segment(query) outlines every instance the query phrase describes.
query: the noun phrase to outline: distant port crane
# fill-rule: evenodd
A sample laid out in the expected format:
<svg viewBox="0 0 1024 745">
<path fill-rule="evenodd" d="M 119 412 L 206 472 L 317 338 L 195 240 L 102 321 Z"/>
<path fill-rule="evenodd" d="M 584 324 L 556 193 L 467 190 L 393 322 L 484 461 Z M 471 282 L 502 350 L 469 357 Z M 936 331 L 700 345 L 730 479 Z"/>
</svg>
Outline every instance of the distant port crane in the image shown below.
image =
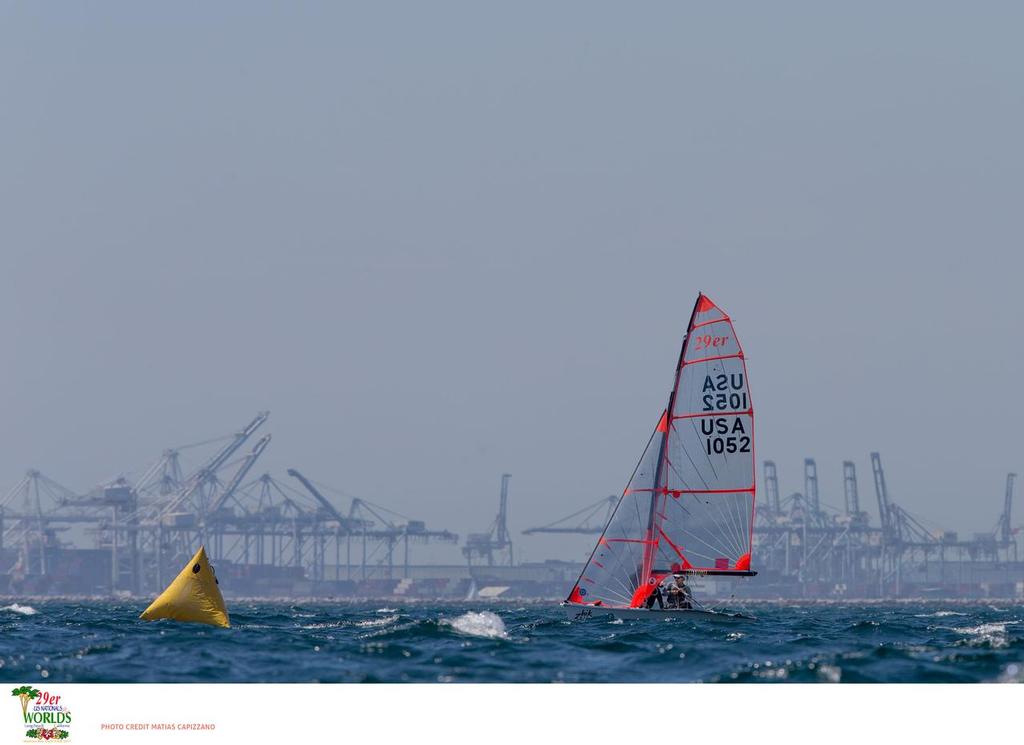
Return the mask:
<svg viewBox="0 0 1024 745">
<path fill-rule="evenodd" d="M 616 495 L 609 495 L 567 516 L 546 525 L 527 529 L 522 531 L 523 535 L 542 534 L 600 534 L 608 523 L 619 499 Z"/>
<path fill-rule="evenodd" d="M 471 566 L 474 557 L 486 559 L 488 566 L 495 566 L 497 557 L 499 564 L 506 564 L 511 567 L 514 563 L 512 543 L 507 524 L 509 483 L 511 478 L 511 474 L 502 474 L 499 501 L 499 511 L 488 533 L 469 534 L 461 551 Z"/>
</svg>

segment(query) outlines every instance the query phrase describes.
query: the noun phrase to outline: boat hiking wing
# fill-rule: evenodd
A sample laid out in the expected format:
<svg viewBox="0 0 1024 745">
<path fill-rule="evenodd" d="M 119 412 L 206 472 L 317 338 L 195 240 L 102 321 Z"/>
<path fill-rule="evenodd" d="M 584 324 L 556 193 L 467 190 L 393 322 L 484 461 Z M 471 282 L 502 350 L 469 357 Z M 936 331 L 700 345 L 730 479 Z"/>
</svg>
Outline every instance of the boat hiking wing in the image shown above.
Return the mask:
<svg viewBox="0 0 1024 745">
<path fill-rule="evenodd" d="M 754 574 L 750 567 L 755 491 L 753 411 L 744 356 L 730 318 L 705 295 L 698 295 L 683 343 L 668 405 L 587 564 L 567 601 L 619 607 L 642 607 L 654 588 L 671 572 L 742 576 Z"/>
</svg>

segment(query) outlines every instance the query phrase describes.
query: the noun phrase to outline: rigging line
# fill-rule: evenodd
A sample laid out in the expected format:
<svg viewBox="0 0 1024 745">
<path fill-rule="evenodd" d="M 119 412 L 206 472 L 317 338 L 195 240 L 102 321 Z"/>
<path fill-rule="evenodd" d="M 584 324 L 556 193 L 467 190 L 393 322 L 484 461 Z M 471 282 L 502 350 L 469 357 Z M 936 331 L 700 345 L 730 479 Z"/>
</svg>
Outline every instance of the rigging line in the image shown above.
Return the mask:
<svg viewBox="0 0 1024 745">
<path fill-rule="evenodd" d="M 713 545 L 699 535 L 691 531 L 689 531 L 684 534 L 695 540 L 703 544 L 712 551 L 717 553 L 713 554 L 702 554 L 698 551 L 694 551 L 694 555 L 708 556 L 710 558 L 714 558 L 714 556 L 721 556 L 723 552 L 722 547 Z M 706 533 L 706 537 L 711 538 L 721 538 L 721 536 L 714 536 Z M 688 541 L 685 549 L 689 550 Z"/>
<path fill-rule="evenodd" d="M 701 447 L 701 451 L 711 468 L 716 481 L 719 477 L 709 454 Z M 695 419 L 690 419 L 689 422 L 696 438 L 699 442 L 700 435 L 697 430 Z M 694 464 L 695 470 L 697 468 Z"/>
<path fill-rule="evenodd" d="M 705 321 L 692 325 L 691 331 L 710 325 L 718 323 L 722 323 L 729 322 L 730 320 L 729 316 L 723 314 L 723 317 L 721 318 Z"/>
<path fill-rule="evenodd" d="M 716 535 L 718 539 L 723 541 L 725 546 L 729 547 L 729 553 L 724 554 L 729 557 L 734 549 L 732 545 L 734 538 L 730 533 L 732 526 L 728 515 L 725 510 L 721 500 L 709 497 L 704 503 L 708 508 L 707 513 L 717 527 L 717 531 Z"/>
<path fill-rule="evenodd" d="M 612 600 L 617 600 L 628 607 L 632 596 L 628 597 L 616 594 L 613 596 L 615 597 L 609 596 L 607 597 Z M 602 599 L 601 597 L 597 599 Z"/>
<path fill-rule="evenodd" d="M 639 499 L 635 498 L 633 501 L 636 513 L 637 525 L 638 529 L 642 529 L 644 522 L 642 518 L 639 506 Z M 650 494 L 650 497 L 653 498 L 653 494 Z"/>
<path fill-rule="evenodd" d="M 704 487 L 710 489 L 710 485 L 706 481 L 682 442 L 681 435 L 679 435 L 678 440 L 680 444 L 680 448 L 693 468 L 695 473 L 701 481 Z M 671 429 L 676 429 L 674 423 Z M 717 472 L 715 475 L 717 479 Z M 677 429 L 677 435 L 679 434 Z M 713 465 L 712 470 L 714 471 Z"/>
<path fill-rule="evenodd" d="M 612 561 L 616 562 L 620 561 L 621 552 L 617 550 L 620 545 L 623 551 L 629 552 L 631 543 L 640 542 L 627 538 L 605 538 L 605 550 L 610 556 Z M 593 562 L 597 561 L 597 553 L 596 550 L 587 565 L 589 567 Z"/>
<path fill-rule="evenodd" d="M 691 413 L 695 411 L 697 406 L 697 400 L 700 393 L 697 388 L 696 382 L 695 380 L 690 383 L 688 406 L 687 404 L 686 410 Z M 682 377 L 679 384 L 683 385 Z"/>
<path fill-rule="evenodd" d="M 628 588 L 623 577 L 628 578 L 628 567 L 632 566 L 635 562 L 635 557 L 628 555 L 624 557 L 618 556 L 608 563 L 605 568 L 599 571 L 605 574 L 608 581 L 617 581 L 621 583 L 624 589 Z M 632 592 L 632 587 L 627 591 Z"/>
<path fill-rule="evenodd" d="M 634 589 L 630 587 L 624 581 L 617 579 L 616 581 L 622 590 L 621 592 L 613 586 L 595 581 L 591 582 L 595 587 L 592 593 L 599 597 L 602 595 L 611 595 L 625 599 L 631 598 Z"/>
<path fill-rule="evenodd" d="M 634 563 L 634 569 L 631 578 L 634 581 L 630 583 L 634 587 L 634 592 L 642 586 L 646 582 L 646 578 L 642 578 L 641 575 L 643 567 L 643 557 L 639 557 L 641 563 Z"/>
<path fill-rule="evenodd" d="M 749 549 L 747 545 L 750 533 L 750 517 L 745 512 L 747 507 L 747 503 L 745 497 L 738 497 L 733 499 L 730 507 L 735 509 L 738 527 L 737 532 L 737 545 L 739 549 L 739 556 L 743 555 Z"/>
<path fill-rule="evenodd" d="M 609 575 L 607 581 L 616 583 L 621 590 L 621 595 L 627 598 L 631 596 L 635 588 L 627 581 L 629 577 L 619 574 L 615 576 Z M 612 593 L 620 593 L 614 585 L 606 584 L 600 588 Z M 624 572 L 624 567 L 618 566 L 616 568 Z"/>
<path fill-rule="evenodd" d="M 667 506 L 668 495 L 667 491 L 662 494 L 651 495 L 655 500 L 656 516 L 663 515 Z M 660 540 L 658 531 L 653 531 L 652 536 L 656 548 L 659 544 Z M 656 527 L 660 530 L 661 525 L 660 521 L 656 521 Z"/>
<path fill-rule="evenodd" d="M 728 553 L 728 549 L 724 549 L 722 545 L 713 545 L 706 540 L 700 537 L 693 531 L 682 525 L 679 533 L 683 536 L 688 536 L 703 543 L 711 550 L 715 552 L 720 556 Z M 706 538 L 720 540 L 725 537 L 721 535 L 712 534 L 710 530 L 705 533 Z M 689 546 L 687 539 L 685 538 L 680 542 L 688 552 Z M 707 554 L 698 554 L 702 556 Z"/>
<path fill-rule="evenodd" d="M 682 486 L 687 489 L 693 489 L 692 485 L 686 481 L 686 480 L 678 470 L 672 461 L 666 457 L 666 460 L 674 474 L 677 476 Z"/>
<path fill-rule="evenodd" d="M 755 492 L 750 492 L 750 497 L 748 502 L 745 494 L 739 497 L 735 503 L 740 524 L 739 539 L 740 537 L 739 545 L 748 551 L 752 550 L 752 533 L 754 513 L 754 504 L 756 497 Z M 756 466 L 752 466 L 752 470 L 756 470 Z M 756 481 L 756 472 L 753 479 Z"/>
<path fill-rule="evenodd" d="M 742 549 L 743 544 L 742 537 L 742 517 L 737 514 L 734 510 L 736 499 L 728 500 L 728 504 L 723 507 L 728 511 L 729 521 L 728 528 L 733 530 L 733 534 L 728 537 L 733 543 L 736 553 L 737 558 L 745 552 Z"/>
<path fill-rule="evenodd" d="M 619 577 L 610 577 L 608 578 L 617 582 L 624 592 L 624 594 L 620 594 L 618 595 L 624 599 L 630 599 L 635 589 L 629 586 L 626 581 Z M 614 589 L 606 585 L 605 588 L 608 592 L 618 594 Z"/>
<path fill-rule="evenodd" d="M 681 559 L 685 559 L 685 556 L 679 546 L 672 541 L 664 531 L 663 529 L 659 528 L 662 535 L 671 550 Z M 670 560 L 673 558 L 666 549 L 665 552 L 669 560 L 669 564 L 674 563 Z"/>
<path fill-rule="evenodd" d="M 691 563 L 699 567 L 700 561 L 699 556 L 705 559 L 704 564 L 709 567 L 713 566 L 713 561 L 715 558 L 728 557 L 728 552 L 721 547 L 713 545 L 703 538 L 692 533 L 688 535 L 694 540 L 704 545 L 708 549 L 702 549 L 700 546 L 694 547 L 693 543 L 688 541 L 686 552 Z M 716 536 L 707 535 L 706 537 L 711 538 Z"/>
<path fill-rule="evenodd" d="M 740 549 L 740 555 L 752 551 L 752 523 L 754 515 L 754 495 L 752 492 L 748 501 L 746 495 L 737 495 L 734 499 L 733 505 L 736 510 L 737 518 L 739 525 L 737 536 Z"/>
<path fill-rule="evenodd" d="M 702 550 L 696 550 L 690 552 L 692 566 L 699 571 L 713 566 L 713 561 L 716 556 L 720 556 L 720 554 L 714 553 L 707 553 Z"/>
<path fill-rule="evenodd" d="M 633 550 L 629 548 L 632 544 L 622 544 L 623 551 L 616 550 L 615 544 L 608 543 L 607 547 L 614 552 L 608 564 L 607 570 L 602 570 L 610 578 L 614 577 L 627 591 L 631 595 L 636 586 L 630 588 L 620 576 L 623 572 L 628 580 L 630 570 L 626 567 L 632 566 L 637 584 L 639 583 L 639 578 L 635 573 L 636 558 L 633 554 Z M 588 563 L 586 569 L 591 567 L 593 559 Z M 588 574 L 585 569 L 584 574 Z"/>
<path fill-rule="evenodd" d="M 716 519 L 711 508 L 712 504 L 718 509 L 719 517 L 725 517 L 721 510 L 721 505 L 717 503 L 703 503 L 709 507 L 705 512 L 706 517 L 709 518 L 712 525 L 718 528 L 717 531 L 712 527 L 708 527 L 705 533 L 706 539 L 716 539 L 716 545 L 712 545 L 708 540 L 704 540 L 705 545 L 713 550 L 718 551 L 718 556 L 729 556 L 733 550 L 730 546 L 732 538 L 724 529 L 724 523 Z M 717 541 L 723 542 L 717 545 Z"/>
<path fill-rule="evenodd" d="M 722 499 L 715 500 L 717 507 L 724 518 L 727 518 L 727 522 L 722 523 L 723 531 L 732 530 L 732 535 L 723 532 L 723 536 L 733 543 L 735 549 L 742 547 L 742 539 L 737 542 L 736 538 L 742 535 L 742 517 L 737 523 L 737 516 L 732 509 L 734 505 L 734 500 L 728 501 L 727 505 L 722 504 L 725 499 L 728 495 L 722 495 Z M 741 555 L 744 551 L 738 551 L 737 556 Z"/>
<path fill-rule="evenodd" d="M 634 593 L 642 584 L 640 577 L 640 573 L 643 566 L 643 558 L 640 556 L 640 565 L 634 562 L 632 575 L 627 575 L 627 578 L 631 578 L 633 580 L 632 584 L 634 588 Z"/>
</svg>

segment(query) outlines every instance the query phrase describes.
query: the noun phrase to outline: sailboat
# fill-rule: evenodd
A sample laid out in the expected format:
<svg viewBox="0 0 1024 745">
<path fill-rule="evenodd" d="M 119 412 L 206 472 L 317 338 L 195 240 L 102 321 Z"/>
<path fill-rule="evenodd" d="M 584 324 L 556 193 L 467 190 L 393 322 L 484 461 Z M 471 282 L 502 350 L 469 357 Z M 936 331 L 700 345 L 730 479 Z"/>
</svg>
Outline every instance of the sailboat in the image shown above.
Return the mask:
<svg viewBox="0 0 1024 745">
<path fill-rule="evenodd" d="M 703 293 L 698 294 L 683 341 L 669 400 L 627 485 L 570 594 L 561 605 L 570 619 L 581 620 L 595 616 L 634 618 L 663 618 L 667 616 L 750 618 L 741 614 L 709 610 L 689 598 L 673 607 L 664 607 L 660 586 L 676 577 L 684 584 L 689 575 L 747 577 L 757 574 L 750 567 L 755 498 L 754 417 L 744 354 L 729 316 Z"/>
</svg>

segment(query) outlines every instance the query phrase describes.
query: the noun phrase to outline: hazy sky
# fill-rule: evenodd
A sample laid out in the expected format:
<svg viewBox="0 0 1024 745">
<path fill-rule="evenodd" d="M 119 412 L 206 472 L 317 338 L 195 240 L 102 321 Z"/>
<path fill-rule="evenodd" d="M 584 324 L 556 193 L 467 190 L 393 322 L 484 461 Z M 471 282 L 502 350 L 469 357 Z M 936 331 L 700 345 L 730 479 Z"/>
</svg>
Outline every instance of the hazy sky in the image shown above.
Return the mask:
<svg viewBox="0 0 1024 745">
<path fill-rule="evenodd" d="M 585 554 L 591 539 L 562 542 L 518 537 L 518 530 L 555 519 L 623 487 L 666 401 L 680 341 L 697 291 L 704 290 L 732 315 L 747 352 L 757 419 L 757 457 L 777 460 L 784 494 L 802 488 L 802 458 L 817 457 L 824 501 L 841 506 L 841 460 L 856 460 L 863 504 L 876 513 L 868 452 L 881 451 L 893 500 L 938 525 L 970 533 L 995 526 L 1007 470 L 1024 470 L 1021 430 L 1024 126 L 1024 11 L 1019 4 L 664 4 L 246 3 L 0 5 L 0 346 L 7 357 L 0 392 L 0 492 L 32 466 L 81 491 L 120 472 L 136 473 L 166 448 L 230 432 L 267 407 L 274 440 L 255 473 L 298 467 L 312 477 L 459 533 L 484 530 L 494 517 L 501 472 L 512 472 L 512 527 L 528 559 Z"/>
</svg>

